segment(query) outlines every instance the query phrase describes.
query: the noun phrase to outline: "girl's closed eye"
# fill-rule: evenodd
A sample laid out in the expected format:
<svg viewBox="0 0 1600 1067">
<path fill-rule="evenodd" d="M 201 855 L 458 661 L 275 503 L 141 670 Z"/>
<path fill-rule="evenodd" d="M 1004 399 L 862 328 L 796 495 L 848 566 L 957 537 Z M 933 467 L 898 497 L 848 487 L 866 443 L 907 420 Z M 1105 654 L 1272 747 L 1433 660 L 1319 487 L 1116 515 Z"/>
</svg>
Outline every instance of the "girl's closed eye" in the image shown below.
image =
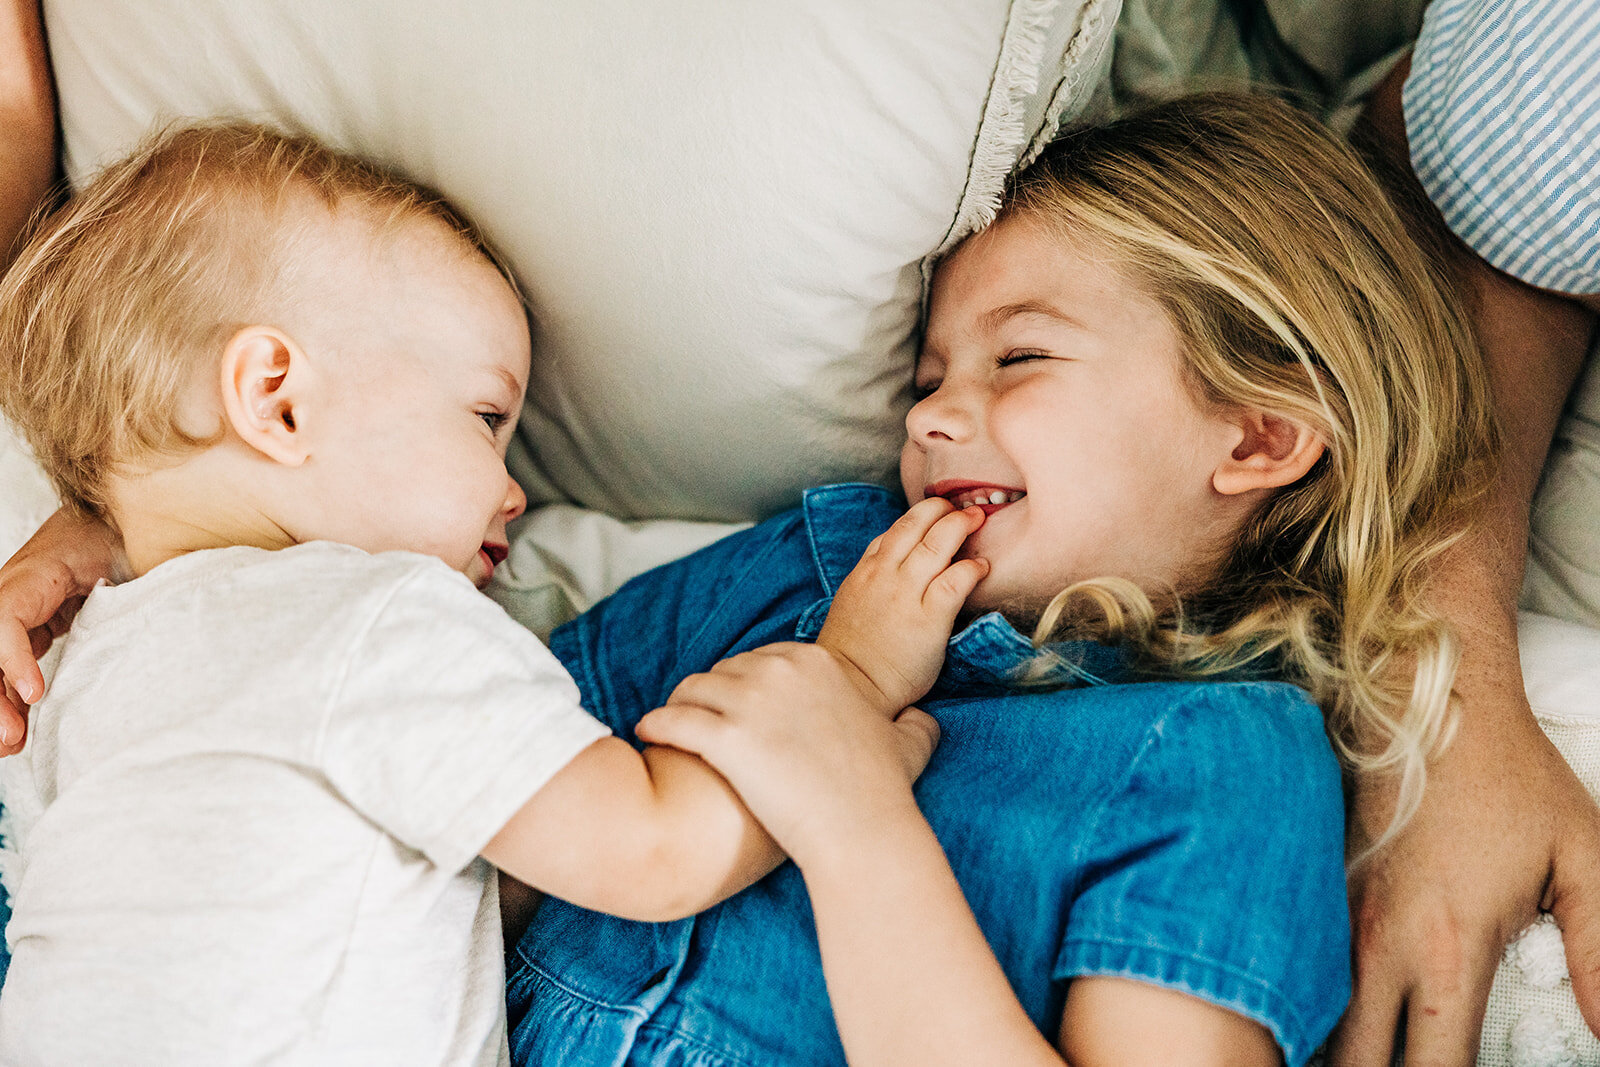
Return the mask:
<svg viewBox="0 0 1600 1067">
<path fill-rule="evenodd" d="M 997 367 L 1002 368 L 1023 363 L 1053 358 L 1045 352 L 1033 350 L 1011 350 L 996 357 L 995 363 Z"/>
</svg>

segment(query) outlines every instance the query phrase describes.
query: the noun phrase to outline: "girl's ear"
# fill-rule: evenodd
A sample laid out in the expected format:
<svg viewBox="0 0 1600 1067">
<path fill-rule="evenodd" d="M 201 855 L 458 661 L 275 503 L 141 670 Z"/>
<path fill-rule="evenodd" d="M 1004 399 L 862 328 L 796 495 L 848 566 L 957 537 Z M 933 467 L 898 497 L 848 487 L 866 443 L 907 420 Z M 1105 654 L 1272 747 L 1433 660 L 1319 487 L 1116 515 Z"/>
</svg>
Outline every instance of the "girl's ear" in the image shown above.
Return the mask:
<svg viewBox="0 0 1600 1067">
<path fill-rule="evenodd" d="M 221 390 L 225 416 L 238 437 L 264 456 L 285 466 L 298 467 L 309 457 L 308 442 L 297 413 L 310 386 L 310 369 L 306 356 L 289 336 L 269 326 L 248 326 L 236 333 L 225 346 L 221 367 Z"/>
<path fill-rule="evenodd" d="M 1310 427 L 1278 414 L 1257 409 L 1244 409 L 1231 421 L 1243 436 L 1230 455 L 1213 472 L 1213 487 L 1222 495 L 1237 495 L 1255 490 L 1276 488 L 1291 484 L 1303 477 L 1323 454 L 1325 447 L 1322 437 Z"/>
</svg>

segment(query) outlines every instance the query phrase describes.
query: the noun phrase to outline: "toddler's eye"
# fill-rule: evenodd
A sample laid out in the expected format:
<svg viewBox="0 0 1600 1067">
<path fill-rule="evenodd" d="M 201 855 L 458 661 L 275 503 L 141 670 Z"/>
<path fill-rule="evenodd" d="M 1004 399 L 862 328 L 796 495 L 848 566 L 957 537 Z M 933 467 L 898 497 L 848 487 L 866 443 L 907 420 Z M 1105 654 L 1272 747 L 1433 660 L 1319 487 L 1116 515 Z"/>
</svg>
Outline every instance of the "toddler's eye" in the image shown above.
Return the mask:
<svg viewBox="0 0 1600 1067">
<path fill-rule="evenodd" d="M 917 383 L 913 385 L 912 395 L 914 402 L 920 402 L 933 394 L 939 388 L 939 383 Z"/>
<path fill-rule="evenodd" d="M 494 411 L 484 411 L 476 413 L 490 430 L 492 434 L 496 434 L 508 422 L 508 417 L 505 413 Z"/>
</svg>

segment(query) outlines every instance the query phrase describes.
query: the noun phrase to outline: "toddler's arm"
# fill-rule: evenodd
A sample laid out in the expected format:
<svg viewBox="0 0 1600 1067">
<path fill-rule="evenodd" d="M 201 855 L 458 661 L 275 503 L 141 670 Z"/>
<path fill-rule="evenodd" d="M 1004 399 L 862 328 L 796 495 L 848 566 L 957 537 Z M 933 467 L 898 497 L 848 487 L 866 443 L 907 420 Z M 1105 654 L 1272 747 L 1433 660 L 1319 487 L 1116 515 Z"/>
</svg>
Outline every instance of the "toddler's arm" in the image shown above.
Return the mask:
<svg viewBox="0 0 1600 1067">
<path fill-rule="evenodd" d="M 582 906 L 640 920 L 659 921 L 692 914 L 731 895 L 770 871 L 784 856 L 726 781 L 698 758 L 666 746 L 647 748 L 642 755 L 615 737 L 597 742 L 561 771 L 512 818 L 484 851 L 485 858 L 521 881 Z M 862 730 L 859 747 L 846 735 L 840 758 L 859 757 L 873 764 L 869 780 L 893 779 L 904 793 L 930 757 L 937 730 L 925 715 L 894 716 L 933 682 L 954 616 L 985 568 L 976 562 L 949 563 L 975 522 L 971 515 L 954 515 L 948 502 L 936 501 L 913 510 L 872 546 L 862 568 L 839 591 L 852 625 L 823 630 L 845 653 L 801 644 L 772 646 L 720 663 L 713 673 L 688 678 L 671 699 L 697 701 L 702 690 L 745 686 L 748 670 L 800 668 L 784 676 L 783 712 L 773 717 L 800 731 L 808 720 L 841 717 Z M 901 652 L 917 656 L 909 671 L 892 659 Z M 818 725 L 819 736 L 842 737 L 831 725 Z"/>
</svg>

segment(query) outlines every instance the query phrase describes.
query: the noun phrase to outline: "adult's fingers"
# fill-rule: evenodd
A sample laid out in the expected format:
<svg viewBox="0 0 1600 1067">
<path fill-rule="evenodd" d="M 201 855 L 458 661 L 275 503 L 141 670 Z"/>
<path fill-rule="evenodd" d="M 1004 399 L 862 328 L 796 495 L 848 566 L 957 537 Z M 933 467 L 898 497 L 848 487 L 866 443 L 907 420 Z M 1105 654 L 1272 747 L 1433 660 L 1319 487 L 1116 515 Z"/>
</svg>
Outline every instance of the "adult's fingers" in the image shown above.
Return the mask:
<svg viewBox="0 0 1600 1067">
<path fill-rule="evenodd" d="M 22 749 L 26 734 L 26 705 L 17 695 L 8 682 L 0 683 L 0 756 L 12 755 Z"/>
<path fill-rule="evenodd" d="M 0 674 L 24 701 L 31 704 L 43 697 L 44 681 L 36 657 L 43 654 L 38 648 L 36 635 L 23 621 L 13 617 L 0 616 Z M 48 638 L 48 629 L 43 629 L 43 637 Z M 48 648 L 49 641 L 44 640 L 44 648 Z"/>
<path fill-rule="evenodd" d="M 1453 977 L 1441 975 L 1436 981 L 1423 981 L 1411 991 L 1407 1003 L 1405 1041 L 1405 1062 L 1420 1067 L 1472 1067 L 1477 1062 L 1484 1014 L 1500 952 L 1480 952 L 1476 944 Z"/>
<path fill-rule="evenodd" d="M 1398 984 L 1374 979 L 1364 982 L 1358 979 L 1353 997 L 1328 1045 L 1329 1063 L 1335 1067 L 1389 1067 L 1405 1007 L 1405 994 Z"/>
<path fill-rule="evenodd" d="M 1574 994 L 1580 1010 L 1591 1030 L 1600 1035 L 1600 842 L 1593 834 L 1570 840 L 1556 858 L 1548 898 L 1548 907 L 1561 930 Z"/>
</svg>

